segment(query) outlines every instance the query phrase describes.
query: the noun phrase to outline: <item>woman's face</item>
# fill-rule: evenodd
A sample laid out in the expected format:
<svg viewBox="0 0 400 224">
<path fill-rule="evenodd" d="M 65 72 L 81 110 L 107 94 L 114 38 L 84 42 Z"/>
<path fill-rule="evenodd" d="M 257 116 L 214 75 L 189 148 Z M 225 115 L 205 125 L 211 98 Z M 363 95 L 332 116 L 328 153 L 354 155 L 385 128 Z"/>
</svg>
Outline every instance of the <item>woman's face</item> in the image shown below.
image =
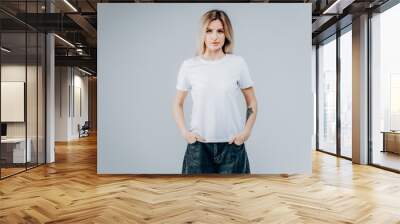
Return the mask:
<svg viewBox="0 0 400 224">
<path fill-rule="evenodd" d="M 207 50 L 212 51 L 217 51 L 221 50 L 224 45 L 225 37 L 224 29 L 223 25 L 221 21 L 217 19 L 210 22 L 206 30 L 205 37 L 205 43 Z"/>
</svg>

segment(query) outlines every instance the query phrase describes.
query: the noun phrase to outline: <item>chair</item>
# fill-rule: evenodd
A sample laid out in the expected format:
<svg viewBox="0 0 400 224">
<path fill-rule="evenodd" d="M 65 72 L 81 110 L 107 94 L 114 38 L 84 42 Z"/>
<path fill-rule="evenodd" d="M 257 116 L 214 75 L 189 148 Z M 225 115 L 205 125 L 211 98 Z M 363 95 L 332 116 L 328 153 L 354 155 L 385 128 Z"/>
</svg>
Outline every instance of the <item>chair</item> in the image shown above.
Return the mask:
<svg viewBox="0 0 400 224">
<path fill-rule="evenodd" d="M 85 122 L 81 127 L 78 123 L 78 126 L 79 138 L 83 137 L 87 137 L 89 134 L 90 124 L 89 126 L 89 121 L 85 121 Z"/>
</svg>

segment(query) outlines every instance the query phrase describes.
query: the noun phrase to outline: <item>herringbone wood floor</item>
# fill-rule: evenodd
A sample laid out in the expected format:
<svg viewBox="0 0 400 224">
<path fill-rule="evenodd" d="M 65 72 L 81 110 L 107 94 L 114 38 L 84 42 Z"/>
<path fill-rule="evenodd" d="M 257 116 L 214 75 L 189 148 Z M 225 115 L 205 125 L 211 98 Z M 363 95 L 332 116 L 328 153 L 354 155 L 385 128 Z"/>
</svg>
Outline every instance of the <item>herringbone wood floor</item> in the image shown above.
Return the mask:
<svg viewBox="0 0 400 224">
<path fill-rule="evenodd" d="M 97 176 L 96 171 L 96 142 L 94 136 L 73 142 L 56 145 L 56 163 L 40 167 L 4 180 L 0 181 L 0 223 L 214 223 L 365 223 L 400 223 L 400 175 L 368 166 L 353 165 L 350 161 L 336 158 L 319 152 L 313 153 L 313 172 L 312 176 L 302 175 L 265 175 L 220 177 L 216 176 L 200 177 L 119 175 L 113 176 Z"/>
</svg>

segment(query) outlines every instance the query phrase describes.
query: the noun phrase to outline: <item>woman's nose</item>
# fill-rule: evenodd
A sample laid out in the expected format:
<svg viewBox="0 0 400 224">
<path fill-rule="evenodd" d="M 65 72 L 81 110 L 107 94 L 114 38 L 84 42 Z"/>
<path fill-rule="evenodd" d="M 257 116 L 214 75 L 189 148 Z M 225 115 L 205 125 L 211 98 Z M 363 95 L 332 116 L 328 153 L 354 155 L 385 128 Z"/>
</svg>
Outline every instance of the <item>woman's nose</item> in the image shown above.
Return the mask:
<svg viewBox="0 0 400 224">
<path fill-rule="evenodd" d="M 218 36 L 216 32 L 212 32 L 212 39 L 215 40 L 219 37 Z"/>
</svg>

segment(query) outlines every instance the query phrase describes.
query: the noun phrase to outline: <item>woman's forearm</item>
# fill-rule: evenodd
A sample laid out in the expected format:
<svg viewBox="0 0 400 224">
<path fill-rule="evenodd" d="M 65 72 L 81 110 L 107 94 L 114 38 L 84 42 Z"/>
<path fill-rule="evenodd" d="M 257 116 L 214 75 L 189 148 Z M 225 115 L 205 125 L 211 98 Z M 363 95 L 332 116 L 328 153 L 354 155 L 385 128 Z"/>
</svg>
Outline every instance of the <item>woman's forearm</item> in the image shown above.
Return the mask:
<svg viewBox="0 0 400 224">
<path fill-rule="evenodd" d="M 256 100 L 252 100 L 247 106 L 246 119 L 245 128 L 244 128 L 246 132 L 251 133 L 253 127 L 255 123 L 257 114 L 257 104 Z"/>
<path fill-rule="evenodd" d="M 184 134 L 187 130 L 185 124 L 184 114 L 183 109 L 183 105 L 178 104 L 174 104 L 173 111 L 174 118 L 179 130 L 183 136 Z"/>
</svg>

